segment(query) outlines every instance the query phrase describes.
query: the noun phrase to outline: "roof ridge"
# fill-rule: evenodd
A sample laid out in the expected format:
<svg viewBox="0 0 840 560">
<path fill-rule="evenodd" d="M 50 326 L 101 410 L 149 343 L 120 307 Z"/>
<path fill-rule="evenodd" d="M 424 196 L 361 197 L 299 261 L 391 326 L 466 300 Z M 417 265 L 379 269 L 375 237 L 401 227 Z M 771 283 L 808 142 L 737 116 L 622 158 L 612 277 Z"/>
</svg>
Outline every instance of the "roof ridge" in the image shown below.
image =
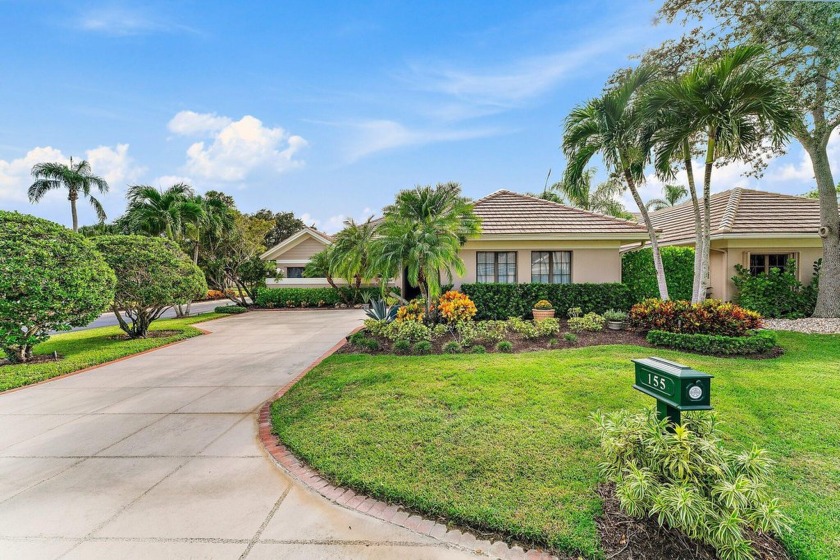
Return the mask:
<svg viewBox="0 0 840 560">
<path fill-rule="evenodd" d="M 474 205 L 478 203 L 489 199 L 504 193 L 517 194 L 507 189 L 498 189 L 492 192 L 491 193 L 473 201 L 472 204 Z"/>
<path fill-rule="evenodd" d="M 743 189 L 737 187 L 732 190 L 719 226 L 716 230 L 720 231 L 731 231 L 739 208 Z"/>
</svg>

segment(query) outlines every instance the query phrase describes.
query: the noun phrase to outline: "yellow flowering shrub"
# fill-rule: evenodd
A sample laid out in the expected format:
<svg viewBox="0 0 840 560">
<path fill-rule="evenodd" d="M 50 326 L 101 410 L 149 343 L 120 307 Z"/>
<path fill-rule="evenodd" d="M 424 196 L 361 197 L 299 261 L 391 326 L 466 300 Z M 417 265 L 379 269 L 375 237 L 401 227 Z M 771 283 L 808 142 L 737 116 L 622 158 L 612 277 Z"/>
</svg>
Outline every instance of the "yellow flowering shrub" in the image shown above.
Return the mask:
<svg viewBox="0 0 840 560">
<path fill-rule="evenodd" d="M 425 310 L 425 302 L 419 298 L 411 301 L 399 308 L 396 318 L 396 321 L 401 322 L 405 321 L 422 322 L 424 318 Z"/>
<path fill-rule="evenodd" d="M 465 294 L 455 291 L 448 291 L 439 298 L 437 308 L 442 318 L 451 323 L 458 323 L 464 321 L 471 321 L 477 312 L 474 302 Z"/>
</svg>

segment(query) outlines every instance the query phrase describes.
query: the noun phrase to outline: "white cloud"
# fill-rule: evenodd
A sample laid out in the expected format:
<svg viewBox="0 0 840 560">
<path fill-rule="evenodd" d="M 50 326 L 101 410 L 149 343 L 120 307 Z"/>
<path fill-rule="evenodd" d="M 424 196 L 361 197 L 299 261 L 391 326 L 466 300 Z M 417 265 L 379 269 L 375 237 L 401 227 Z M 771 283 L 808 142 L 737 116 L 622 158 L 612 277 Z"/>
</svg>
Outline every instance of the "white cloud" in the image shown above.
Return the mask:
<svg viewBox="0 0 840 560">
<path fill-rule="evenodd" d="M 98 7 L 81 14 L 73 26 L 83 30 L 113 36 L 127 36 L 154 33 L 168 33 L 183 32 L 196 33 L 195 29 L 166 19 L 158 15 L 149 14 L 137 9 L 129 9 L 125 7 L 112 7 L 106 8 Z"/>
<path fill-rule="evenodd" d="M 358 223 L 363 222 L 372 216 L 374 216 L 378 213 L 366 206 L 362 211 L 355 216 L 350 216 L 343 214 L 334 215 L 322 220 L 314 217 L 309 213 L 304 213 L 300 215 L 300 219 L 308 226 L 312 226 L 321 231 L 332 234 L 337 232 L 344 228 L 344 223 L 348 218 L 352 218 Z"/>
<path fill-rule="evenodd" d="M 69 161 L 58 149 L 47 146 L 34 148 L 28 152 L 21 158 L 14 159 L 10 161 L 0 160 L 0 200 L 11 202 L 24 202 L 28 200 L 27 189 L 32 182 L 31 171 L 32 166 L 38 163 L 49 161 Z"/>
<path fill-rule="evenodd" d="M 89 162 L 94 173 L 104 178 L 112 190 L 120 191 L 126 185 L 134 182 L 146 171 L 145 167 L 135 165 L 134 161 L 128 154 L 129 144 L 119 144 L 114 148 L 102 146 L 86 151 L 86 157 Z"/>
<path fill-rule="evenodd" d="M 210 140 L 193 143 L 187 150 L 186 172 L 190 175 L 216 181 L 234 182 L 244 180 L 253 172 L 260 169 L 281 173 L 303 165 L 303 161 L 293 157 L 309 143 L 300 136 L 288 134 L 282 127 L 268 128 L 258 119 L 248 114 L 237 121 L 211 113 L 202 114 L 183 110 L 170 121 L 168 129 L 180 135 L 202 135 Z"/>
<path fill-rule="evenodd" d="M 190 177 L 177 175 L 163 175 L 152 180 L 151 185 L 162 189 L 166 189 L 176 184 L 183 183 L 194 187 L 194 182 Z"/>
</svg>

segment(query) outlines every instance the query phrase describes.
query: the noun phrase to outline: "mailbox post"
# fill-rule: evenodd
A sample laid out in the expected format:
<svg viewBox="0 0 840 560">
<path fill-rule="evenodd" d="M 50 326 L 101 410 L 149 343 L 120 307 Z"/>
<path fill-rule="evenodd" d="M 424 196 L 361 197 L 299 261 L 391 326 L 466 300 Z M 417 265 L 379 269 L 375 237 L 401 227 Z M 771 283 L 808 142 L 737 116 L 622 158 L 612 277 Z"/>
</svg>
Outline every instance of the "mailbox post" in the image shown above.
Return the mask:
<svg viewBox="0 0 840 560">
<path fill-rule="evenodd" d="M 657 410 L 660 420 L 667 417 L 674 424 L 681 424 L 681 411 L 700 410 L 711 410 L 710 399 L 710 381 L 713 376 L 693 369 L 688 366 L 656 357 L 632 360 L 635 364 L 635 381 L 633 388 L 657 399 Z"/>
</svg>

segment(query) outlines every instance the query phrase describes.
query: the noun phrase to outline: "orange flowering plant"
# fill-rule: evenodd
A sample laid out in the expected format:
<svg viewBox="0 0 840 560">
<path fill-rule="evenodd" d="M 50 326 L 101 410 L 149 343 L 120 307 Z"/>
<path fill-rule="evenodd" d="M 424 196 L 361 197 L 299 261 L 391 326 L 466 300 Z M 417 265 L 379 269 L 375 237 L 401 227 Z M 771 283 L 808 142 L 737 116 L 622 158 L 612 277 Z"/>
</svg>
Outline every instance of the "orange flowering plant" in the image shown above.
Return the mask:
<svg viewBox="0 0 840 560">
<path fill-rule="evenodd" d="M 464 321 L 471 321 L 477 312 L 474 302 L 465 294 L 452 290 L 441 295 L 438 301 L 437 309 L 443 319 L 450 323 L 458 323 Z"/>
<path fill-rule="evenodd" d="M 400 307 L 395 320 L 399 322 L 406 321 L 422 322 L 424 318 L 425 303 L 422 298 L 417 298 Z"/>
</svg>

